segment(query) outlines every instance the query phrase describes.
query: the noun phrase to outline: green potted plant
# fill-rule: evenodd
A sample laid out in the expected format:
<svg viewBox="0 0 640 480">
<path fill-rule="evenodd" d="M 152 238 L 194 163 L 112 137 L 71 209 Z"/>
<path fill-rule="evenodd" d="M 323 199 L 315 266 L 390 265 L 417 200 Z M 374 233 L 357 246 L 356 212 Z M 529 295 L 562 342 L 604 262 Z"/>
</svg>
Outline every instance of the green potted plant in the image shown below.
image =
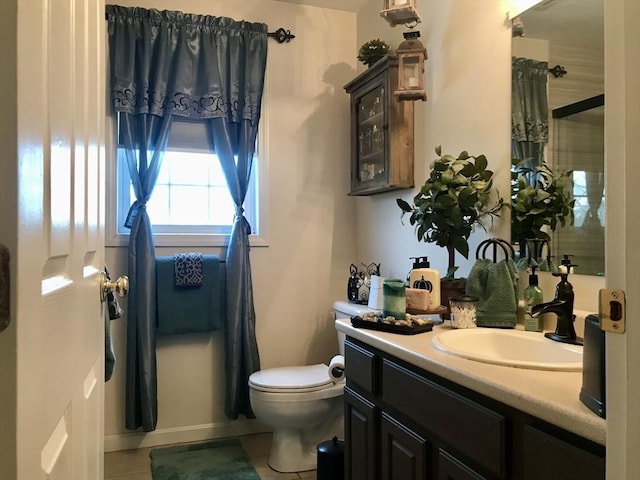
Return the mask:
<svg viewBox="0 0 640 480">
<path fill-rule="evenodd" d="M 359 61 L 369 67 L 381 59 L 390 52 L 390 46 L 385 42 L 379 39 L 376 39 L 365 42 L 359 49 L 357 57 Z"/>
<path fill-rule="evenodd" d="M 468 258 L 469 254 L 468 239 L 477 224 L 486 230 L 484 221 L 498 216 L 503 207 L 507 206 L 497 190 L 493 188 L 493 172 L 487 168 L 488 162 L 484 155 L 473 156 L 463 150 L 457 157 L 449 154 L 442 154 L 440 145 L 434 150 L 438 157 L 431 165 L 430 175 L 414 197 L 413 205 L 402 199 L 396 199 L 403 215 L 410 214 L 410 224 L 414 226 L 418 240 L 438 245 L 447 249 L 448 255 L 448 270 L 441 282 L 441 290 L 446 290 L 450 286 L 464 292 L 465 279 L 455 279 L 454 275 L 458 268 L 455 263 L 455 251 Z M 446 284 L 453 281 L 453 285 Z"/>
<path fill-rule="evenodd" d="M 539 165 L 533 167 L 527 166 L 528 160 L 513 159 L 512 163 L 511 182 L 511 222 L 512 242 L 518 244 L 521 258 L 525 257 L 527 250 L 527 240 L 536 239 L 547 241 L 551 240 L 549 233 L 555 231 L 559 226 L 572 225 L 574 220 L 574 205 L 575 201 L 572 197 L 572 171 L 553 170 L 544 159 Z M 531 252 L 535 258 L 540 252 Z"/>
</svg>

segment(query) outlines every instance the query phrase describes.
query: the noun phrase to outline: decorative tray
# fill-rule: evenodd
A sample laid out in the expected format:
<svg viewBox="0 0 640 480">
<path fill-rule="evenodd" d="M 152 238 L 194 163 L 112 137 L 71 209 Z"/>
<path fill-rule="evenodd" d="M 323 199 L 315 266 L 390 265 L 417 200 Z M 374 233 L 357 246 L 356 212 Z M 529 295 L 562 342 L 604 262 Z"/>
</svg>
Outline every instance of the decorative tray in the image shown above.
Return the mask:
<svg viewBox="0 0 640 480">
<path fill-rule="evenodd" d="M 405 335 L 412 335 L 431 331 L 433 327 L 433 323 L 429 322 L 422 325 L 415 324 L 411 326 L 399 325 L 361 319 L 363 318 L 356 316 L 351 318 L 352 327 L 361 328 L 387 332 Z"/>
</svg>

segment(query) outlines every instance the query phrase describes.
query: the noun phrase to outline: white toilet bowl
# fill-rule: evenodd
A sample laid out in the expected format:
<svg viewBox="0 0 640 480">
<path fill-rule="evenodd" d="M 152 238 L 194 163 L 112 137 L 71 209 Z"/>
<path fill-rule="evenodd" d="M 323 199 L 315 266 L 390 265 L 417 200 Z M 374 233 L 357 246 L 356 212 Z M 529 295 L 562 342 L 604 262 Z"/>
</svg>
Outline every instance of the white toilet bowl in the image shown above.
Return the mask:
<svg viewBox="0 0 640 480">
<path fill-rule="evenodd" d="M 256 418 L 273 429 L 272 445 L 268 463 L 272 469 L 282 472 L 295 472 L 317 469 L 317 445 L 336 436 L 340 439 L 344 439 L 344 401 L 343 396 L 344 380 L 335 384 L 329 376 L 328 366 L 324 364 L 315 365 L 276 368 L 263 370 L 254 373 L 249 377 L 250 397 L 251 405 Z M 333 306 L 335 318 L 347 318 L 371 310 L 366 306 L 354 304 L 344 301 L 336 301 Z M 344 333 L 337 331 L 339 354 L 344 355 Z"/>
<path fill-rule="evenodd" d="M 271 468 L 280 472 L 295 472 L 316 469 L 316 451 L 317 444 L 334 436 L 344 439 L 343 404 L 343 396 L 344 380 L 335 384 L 328 375 L 328 365 L 318 364 L 316 365 L 276 368 L 263 370 L 253 373 L 249 379 L 251 405 L 256 418 L 273 429 L 273 438 L 268 462 Z"/>
</svg>

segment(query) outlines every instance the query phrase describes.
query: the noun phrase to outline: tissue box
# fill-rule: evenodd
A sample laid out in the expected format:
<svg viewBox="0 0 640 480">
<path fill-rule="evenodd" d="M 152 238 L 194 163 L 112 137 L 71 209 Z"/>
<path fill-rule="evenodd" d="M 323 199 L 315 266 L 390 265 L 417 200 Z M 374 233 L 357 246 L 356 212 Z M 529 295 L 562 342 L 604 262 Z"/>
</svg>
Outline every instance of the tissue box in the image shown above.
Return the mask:
<svg viewBox="0 0 640 480">
<path fill-rule="evenodd" d="M 429 309 L 430 292 L 428 290 L 422 289 L 406 288 L 405 291 L 406 299 L 406 303 L 407 309 L 428 311 Z"/>
</svg>

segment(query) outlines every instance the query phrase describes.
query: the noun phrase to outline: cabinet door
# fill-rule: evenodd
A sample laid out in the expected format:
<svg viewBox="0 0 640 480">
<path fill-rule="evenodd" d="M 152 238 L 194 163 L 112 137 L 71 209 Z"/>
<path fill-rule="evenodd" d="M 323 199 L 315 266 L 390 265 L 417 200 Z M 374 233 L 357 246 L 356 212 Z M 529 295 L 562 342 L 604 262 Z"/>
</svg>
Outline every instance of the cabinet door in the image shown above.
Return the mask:
<svg viewBox="0 0 640 480">
<path fill-rule="evenodd" d="M 562 480 L 569 479 L 592 480 L 605 480 L 605 460 L 604 455 L 597 455 L 533 427 L 525 424 L 524 431 L 524 480 Z"/>
<path fill-rule="evenodd" d="M 370 188 L 375 185 L 387 185 L 389 180 L 388 176 L 387 135 L 387 128 L 385 103 L 386 79 L 385 75 L 381 74 L 374 80 L 366 93 L 359 95 L 355 98 L 355 103 L 357 146 L 354 174 L 355 178 L 354 188 Z"/>
<path fill-rule="evenodd" d="M 344 391 L 345 407 L 345 470 L 347 480 L 372 480 L 379 478 L 376 470 L 376 440 L 378 436 L 376 421 L 376 406 L 347 387 Z"/>
<path fill-rule="evenodd" d="M 479 474 L 444 450 L 440 449 L 438 457 L 438 480 L 485 480 L 485 477 Z"/>
<path fill-rule="evenodd" d="M 428 441 L 385 413 L 383 413 L 381 420 L 381 480 L 421 480 L 427 478 L 428 464 L 430 445 Z"/>
<path fill-rule="evenodd" d="M 389 359 L 384 358 L 382 364 L 382 378 L 381 397 L 386 404 L 393 405 L 407 417 L 412 419 L 422 429 L 446 445 L 450 446 L 471 462 L 498 478 L 506 478 L 507 438 L 506 432 L 507 420 L 503 415 L 488 408 L 408 369 Z M 438 409 L 424 408 L 424 405 L 438 405 Z"/>
</svg>

